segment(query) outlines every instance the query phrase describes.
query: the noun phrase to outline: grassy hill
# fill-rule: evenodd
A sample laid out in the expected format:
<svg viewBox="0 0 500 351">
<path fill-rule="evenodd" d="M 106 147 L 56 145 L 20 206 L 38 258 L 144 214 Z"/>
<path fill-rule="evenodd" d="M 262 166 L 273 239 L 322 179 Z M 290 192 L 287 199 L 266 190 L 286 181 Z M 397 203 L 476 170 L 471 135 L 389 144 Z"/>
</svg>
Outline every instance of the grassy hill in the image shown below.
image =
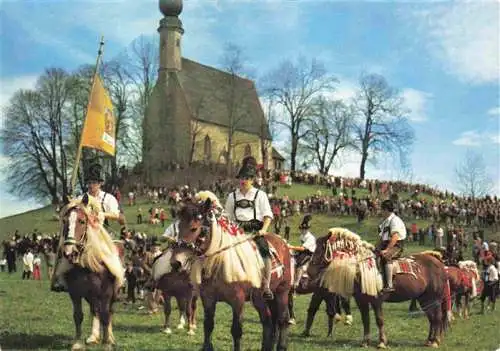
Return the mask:
<svg viewBox="0 0 500 351">
<path fill-rule="evenodd" d="M 15 275 L 0 272 L 0 348 L 6 350 L 42 350 L 69 349 L 74 332 L 70 299 L 66 294 L 56 294 L 49 291 L 48 282 L 22 281 L 19 269 Z M 183 332 L 174 331 L 170 337 L 159 332 L 164 319 L 161 314 L 149 315 L 137 310 L 137 306 L 126 306 L 117 302 L 114 321 L 118 350 L 196 350 L 202 345 L 202 309 L 200 303 L 198 313 L 199 329 L 193 338 Z M 358 349 L 361 340 L 362 330 L 359 313 L 352 301 L 354 324 L 350 328 L 339 323 L 334 338 L 326 338 L 326 316 L 322 310 L 318 313 L 311 338 L 302 339 L 299 335 L 302 331 L 310 296 L 299 296 L 296 301 L 298 324 L 291 327 L 289 350 L 311 350 Z M 494 350 L 500 347 L 498 328 L 500 324 L 500 312 L 496 312 L 481 316 L 477 314 L 478 308 L 476 303 L 471 320 L 465 321 L 457 320 L 446 337 L 441 350 Z M 424 316 L 410 317 L 407 312 L 409 303 L 385 304 L 386 331 L 392 350 L 414 350 L 422 346 L 427 335 L 428 321 Z M 52 220 L 53 210 L 49 207 L 6 218 L 0 220 L 0 241 L 17 229 L 22 233 L 31 231 L 35 228 L 42 232 L 57 232 L 58 222 Z M 324 235 L 329 227 L 340 226 L 347 227 L 373 243 L 376 238 L 379 218 L 370 218 L 359 227 L 354 217 L 338 217 L 313 215 L 312 230 L 317 236 Z M 231 313 L 227 305 L 218 304 L 214 342 L 217 350 L 230 350 L 232 341 L 230 333 Z M 245 309 L 243 345 L 243 350 L 259 350 L 261 329 L 258 317 L 250 304 Z M 131 227 L 141 231 L 158 234 L 164 230 L 159 226 L 133 225 L 139 205 L 146 214 L 150 205 L 143 202 L 133 207 L 123 206 Z M 280 187 L 279 194 L 299 199 L 318 191 L 326 192 L 327 188 L 301 185 L 296 185 L 289 189 Z M 298 243 L 298 226 L 303 216 L 291 218 L 292 242 Z M 430 248 L 409 243 L 405 251 L 412 252 Z M 84 324 L 85 337 L 90 333 L 90 321 L 87 315 Z M 376 340 L 376 326 L 372 319 L 372 339 Z M 428 225 L 426 221 L 416 221 L 419 226 Z M 175 314 L 173 322 L 177 321 Z"/>
</svg>

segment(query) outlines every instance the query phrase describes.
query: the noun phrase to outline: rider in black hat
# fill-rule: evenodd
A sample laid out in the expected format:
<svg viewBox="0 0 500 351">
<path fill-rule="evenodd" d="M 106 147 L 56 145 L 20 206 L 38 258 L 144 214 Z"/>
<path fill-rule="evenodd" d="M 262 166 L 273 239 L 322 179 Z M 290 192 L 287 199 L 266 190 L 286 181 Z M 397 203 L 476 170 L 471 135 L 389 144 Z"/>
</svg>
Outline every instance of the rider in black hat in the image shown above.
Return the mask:
<svg viewBox="0 0 500 351">
<path fill-rule="evenodd" d="M 297 287 L 308 262 L 309 262 L 313 254 L 316 249 L 316 238 L 310 231 L 311 226 L 309 222 L 313 219 L 311 215 L 307 214 L 304 217 L 299 227 L 301 233 L 300 237 L 301 245 L 299 246 L 288 246 L 293 250 L 297 252 L 295 256 L 296 268 L 297 266 L 295 277 L 294 288 Z"/>
<path fill-rule="evenodd" d="M 87 183 L 88 189 L 87 194 L 97 199 L 101 206 L 101 210 L 104 215 L 104 224 L 107 224 L 107 219 L 117 220 L 121 225 L 125 225 L 125 218 L 121 213 L 117 199 L 112 195 L 101 190 L 104 180 L 102 176 L 102 166 L 95 162 L 88 167 L 85 173 L 85 182 Z M 64 273 L 69 270 L 71 266 L 65 257 L 58 263 L 55 273 L 51 290 L 58 292 L 67 291 L 67 286 L 64 277 Z M 76 242 L 72 237 L 67 237 L 64 243 L 66 252 L 76 250 Z M 83 199 L 83 195 L 78 198 Z"/>
<path fill-rule="evenodd" d="M 381 206 L 385 220 L 379 225 L 379 233 L 380 239 L 377 247 L 380 257 L 381 266 L 383 267 L 384 287 L 384 292 L 390 292 L 394 291 L 392 280 L 393 275 L 392 266 L 392 261 L 400 257 L 403 251 L 403 243 L 407 236 L 406 227 L 401 218 L 394 213 L 394 204 L 392 200 L 385 200 Z"/>
<path fill-rule="evenodd" d="M 257 174 L 257 164 L 254 157 L 248 156 L 243 159 L 242 166 L 237 175 L 240 182 L 239 188 L 229 194 L 225 207 L 226 212 L 231 220 L 236 221 L 245 232 L 255 234 L 255 242 L 264 261 L 265 266 L 263 283 L 264 287 L 264 298 L 269 300 L 273 298 L 273 294 L 270 288 L 270 283 L 272 271 L 272 262 L 268 244 L 264 237 L 267 232 L 272 220 L 273 215 L 267 194 L 263 191 L 257 189 L 252 185 Z"/>
</svg>

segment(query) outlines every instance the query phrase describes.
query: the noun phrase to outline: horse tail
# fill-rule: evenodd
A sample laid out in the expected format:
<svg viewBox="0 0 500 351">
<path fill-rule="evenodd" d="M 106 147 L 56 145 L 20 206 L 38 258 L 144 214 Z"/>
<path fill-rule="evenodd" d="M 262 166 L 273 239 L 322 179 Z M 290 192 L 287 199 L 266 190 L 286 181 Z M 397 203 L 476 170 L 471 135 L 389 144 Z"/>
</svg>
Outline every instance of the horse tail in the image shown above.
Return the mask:
<svg viewBox="0 0 500 351">
<path fill-rule="evenodd" d="M 444 286 L 443 297 L 441 305 L 442 313 L 442 331 L 445 332 L 450 326 L 451 319 L 452 315 L 452 305 L 450 288 L 450 284 L 448 279 L 446 279 Z"/>
</svg>

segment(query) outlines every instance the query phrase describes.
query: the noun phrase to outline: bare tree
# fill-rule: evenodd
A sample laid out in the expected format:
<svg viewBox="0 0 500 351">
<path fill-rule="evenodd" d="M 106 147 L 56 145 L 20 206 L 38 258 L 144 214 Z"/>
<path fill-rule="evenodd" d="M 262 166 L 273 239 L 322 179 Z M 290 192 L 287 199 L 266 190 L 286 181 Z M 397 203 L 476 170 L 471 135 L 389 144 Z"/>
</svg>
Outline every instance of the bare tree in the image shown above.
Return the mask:
<svg viewBox="0 0 500 351">
<path fill-rule="evenodd" d="M 316 165 L 320 174 L 327 175 L 334 161 L 341 151 L 353 145 L 351 130 L 352 122 L 352 114 L 349 108 L 342 101 L 336 100 L 329 100 L 323 97 L 318 97 L 315 103 L 314 117 L 310 119 L 307 124 L 308 131 L 302 140 L 303 145 L 311 155 L 313 161 Z"/>
<path fill-rule="evenodd" d="M 459 189 L 463 195 L 473 197 L 471 198 L 483 197 L 491 193 L 493 187 L 492 180 L 486 169 L 486 164 L 482 155 L 478 152 L 468 150 L 465 155 L 463 160 L 460 161 L 455 170 L 456 179 Z"/>
<path fill-rule="evenodd" d="M 5 122 L 4 127 L 1 131 L 1 137 L 4 153 L 11 161 L 4 170 L 12 193 L 24 198 L 50 199 L 56 205 L 62 198 L 69 194 L 70 159 L 68 157 L 68 138 L 69 126 L 66 109 L 70 90 L 71 76 L 62 69 L 47 69 L 39 79 L 35 90 L 21 90 L 15 93 L 5 111 Z"/>
<path fill-rule="evenodd" d="M 271 98 L 284 109 L 284 115 L 276 122 L 289 130 L 291 139 L 290 160 L 291 171 L 296 171 L 297 154 L 299 149 L 299 141 L 306 135 L 307 131 L 305 127 L 313 111 L 314 100 L 320 93 L 332 90 L 336 82 L 335 78 L 327 73 L 323 63 L 313 58 L 309 63 L 305 58 L 301 57 L 296 63 L 289 60 L 284 61 L 264 78 L 262 84 L 265 95 Z"/>
<path fill-rule="evenodd" d="M 354 100 L 354 104 L 356 115 L 356 121 L 354 125 L 354 130 L 357 148 L 361 155 L 360 174 L 361 179 L 365 179 L 365 171 L 367 160 L 375 161 L 377 156 L 381 153 L 390 153 L 398 156 L 400 160 L 405 160 L 414 141 L 414 134 L 406 116 L 407 112 L 403 106 L 403 101 L 399 96 L 396 90 L 390 87 L 383 76 L 374 74 L 363 74 L 360 79 L 360 85 L 358 93 Z"/>
<path fill-rule="evenodd" d="M 236 131 L 242 128 L 244 120 L 249 118 L 248 111 L 249 106 L 244 105 L 245 98 L 248 94 L 249 90 L 254 89 L 252 82 L 241 79 L 245 74 L 245 61 L 242 50 L 239 46 L 230 43 L 225 46 L 223 55 L 221 59 L 222 69 L 227 73 L 221 80 L 221 89 L 217 89 L 222 93 L 217 98 L 221 100 L 226 109 L 227 117 L 227 128 L 226 159 L 227 175 L 232 174 L 233 168 L 233 157 L 234 149 L 237 144 L 235 137 Z"/>
</svg>

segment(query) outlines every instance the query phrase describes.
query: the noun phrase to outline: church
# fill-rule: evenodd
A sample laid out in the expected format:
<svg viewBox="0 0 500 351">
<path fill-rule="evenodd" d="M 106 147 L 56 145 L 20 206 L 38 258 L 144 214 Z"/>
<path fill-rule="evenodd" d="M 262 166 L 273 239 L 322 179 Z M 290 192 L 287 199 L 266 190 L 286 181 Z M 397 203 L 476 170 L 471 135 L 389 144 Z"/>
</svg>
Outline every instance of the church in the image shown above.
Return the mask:
<svg viewBox="0 0 500 351">
<path fill-rule="evenodd" d="M 143 124 L 143 168 L 146 178 L 151 182 L 155 183 L 163 172 L 174 167 L 186 167 L 193 164 L 213 164 L 225 165 L 231 158 L 231 164 L 236 168 L 244 156 L 252 155 L 265 169 L 279 169 L 283 168 L 284 158 L 272 146 L 268 123 L 260 102 L 254 82 L 245 78 L 210 67 L 182 57 L 181 53 L 184 28 L 179 17 L 183 7 L 182 0 L 160 0 L 159 7 L 163 15 L 158 30 L 160 38 L 158 78 L 149 101 Z"/>
</svg>

